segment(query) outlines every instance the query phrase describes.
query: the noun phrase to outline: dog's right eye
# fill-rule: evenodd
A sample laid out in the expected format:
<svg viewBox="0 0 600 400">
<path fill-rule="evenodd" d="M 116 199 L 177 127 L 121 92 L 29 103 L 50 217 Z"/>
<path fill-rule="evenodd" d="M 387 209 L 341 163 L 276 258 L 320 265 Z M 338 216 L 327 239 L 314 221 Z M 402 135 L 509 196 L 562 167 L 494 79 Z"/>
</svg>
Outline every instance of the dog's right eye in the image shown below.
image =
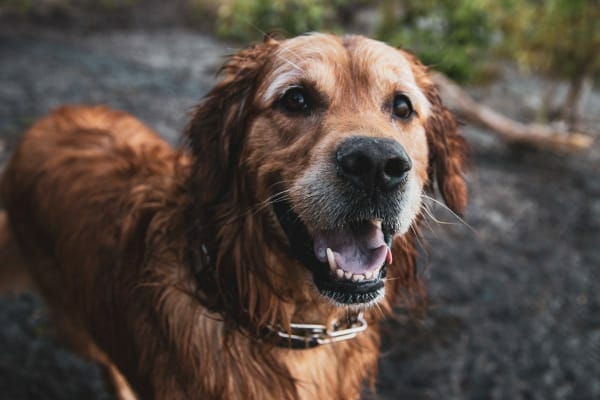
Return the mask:
<svg viewBox="0 0 600 400">
<path fill-rule="evenodd" d="M 310 105 L 309 98 L 307 94 L 304 89 L 298 87 L 294 87 L 286 91 L 282 97 L 280 103 L 283 108 L 287 111 L 293 113 L 298 113 L 302 112 L 305 113 L 310 110 Z"/>
<path fill-rule="evenodd" d="M 397 94 L 393 101 L 392 111 L 395 117 L 405 120 L 412 116 L 414 112 L 413 107 L 410 100 L 406 95 L 402 94 Z"/>
</svg>

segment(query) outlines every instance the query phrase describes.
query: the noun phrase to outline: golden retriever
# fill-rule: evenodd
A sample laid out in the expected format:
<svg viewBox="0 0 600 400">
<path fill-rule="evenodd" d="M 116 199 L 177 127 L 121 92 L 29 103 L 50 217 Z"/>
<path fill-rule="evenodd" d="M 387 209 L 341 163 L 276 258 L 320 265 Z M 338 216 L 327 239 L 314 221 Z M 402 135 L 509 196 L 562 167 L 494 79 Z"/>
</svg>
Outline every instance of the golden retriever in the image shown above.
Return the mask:
<svg viewBox="0 0 600 400">
<path fill-rule="evenodd" d="M 223 68 L 223 78 L 198 105 L 185 133 L 186 146 L 177 152 L 131 115 L 102 106 L 70 106 L 59 108 L 33 125 L 22 138 L 4 172 L 0 190 L 7 218 L 1 218 L 5 248 L 18 243 L 24 264 L 48 304 L 53 317 L 78 350 L 107 367 L 119 398 L 166 399 L 355 399 L 375 377 L 380 336 L 377 322 L 405 295 L 416 288 L 415 247 L 424 193 L 437 187 L 449 208 L 460 214 L 466 205 L 465 146 L 452 115 L 443 105 L 425 67 L 412 54 L 363 37 L 310 34 L 283 41 L 270 38 L 231 57 Z"/>
</svg>

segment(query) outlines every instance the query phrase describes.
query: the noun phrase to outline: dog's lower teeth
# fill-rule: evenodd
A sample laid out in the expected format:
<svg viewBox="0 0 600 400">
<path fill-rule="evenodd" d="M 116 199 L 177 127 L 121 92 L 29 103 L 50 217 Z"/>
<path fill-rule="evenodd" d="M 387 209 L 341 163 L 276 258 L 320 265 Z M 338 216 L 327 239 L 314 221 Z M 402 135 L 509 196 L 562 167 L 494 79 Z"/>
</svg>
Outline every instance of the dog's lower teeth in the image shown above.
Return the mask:
<svg viewBox="0 0 600 400">
<path fill-rule="evenodd" d="M 335 271 L 332 267 L 332 272 L 337 279 L 342 279 L 349 280 L 355 282 L 359 282 L 365 280 L 371 280 L 376 278 L 378 271 L 373 271 L 362 274 L 354 274 L 351 272 L 346 271 L 336 266 Z"/>
<path fill-rule="evenodd" d="M 375 278 L 378 272 L 378 271 L 365 272 L 364 274 L 353 274 L 352 272 L 344 271 L 343 269 L 339 268 L 335 260 L 334 253 L 331 248 L 326 248 L 327 261 L 332 274 L 336 276 L 339 279 L 344 279 L 349 280 L 355 282 L 359 282 L 365 280 L 371 280 Z M 389 258 L 389 252 L 388 255 Z"/>
</svg>

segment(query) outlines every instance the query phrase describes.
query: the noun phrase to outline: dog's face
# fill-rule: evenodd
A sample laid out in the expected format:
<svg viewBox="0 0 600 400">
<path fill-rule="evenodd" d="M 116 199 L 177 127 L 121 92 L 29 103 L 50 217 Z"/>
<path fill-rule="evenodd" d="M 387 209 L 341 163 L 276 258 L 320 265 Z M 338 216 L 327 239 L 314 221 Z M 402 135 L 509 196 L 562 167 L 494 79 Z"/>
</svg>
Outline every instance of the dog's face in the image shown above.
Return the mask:
<svg viewBox="0 0 600 400">
<path fill-rule="evenodd" d="M 229 100 L 222 100 L 223 129 L 234 129 L 227 135 L 230 158 L 232 149 L 237 152 L 239 169 L 248 175 L 239 191 L 253 191 L 253 203 L 269 201 L 283 238 L 295 258 L 309 270 L 319 293 L 339 304 L 352 305 L 373 303 L 383 298 L 387 268 L 393 262 L 391 248 L 394 236 L 406 234 L 421 212 L 422 193 L 436 174 L 443 195 L 451 208 L 461 212 L 465 199 L 464 183 L 460 174 L 463 158 L 462 153 L 452 160 L 452 143 L 462 146 L 454 120 L 442 106 L 424 68 L 412 55 L 379 42 L 356 36 L 342 38 L 326 35 L 314 34 L 278 42 L 271 40 L 235 57 L 226 68 L 230 82 L 238 81 L 238 94 L 228 90 Z"/>
</svg>

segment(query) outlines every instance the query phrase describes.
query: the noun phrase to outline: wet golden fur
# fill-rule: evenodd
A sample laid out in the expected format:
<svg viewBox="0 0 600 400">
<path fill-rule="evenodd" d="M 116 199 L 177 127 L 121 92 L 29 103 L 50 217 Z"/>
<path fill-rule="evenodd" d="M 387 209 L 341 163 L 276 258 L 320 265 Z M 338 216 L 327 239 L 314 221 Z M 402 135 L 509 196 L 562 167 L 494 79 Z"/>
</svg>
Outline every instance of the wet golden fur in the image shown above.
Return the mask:
<svg viewBox="0 0 600 400">
<path fill-rule="evenodd" d="M 466 205 L 466 188 L 461 174 L 466 154 L 453 117 L 443 106 L 424 66 L 412 55 L 363 38 L 311 35 L 280 42 L 271 39 L 232 56 L 224 68 L 223 78 L 199 105 L 186 131 L 187 147 L 177 152 L 131 115 L 100 106 L 71 106 L 58 109 L 26 131 L 3 175 L 1 193 L 9 221 L 0 226 L 6 233 L 9 225 L 37 287 L 44 296 L 55 319 L 79 351 L 105 365 L 122 399 L 133 396 L 123 376 L 140 399 L 357 399 L 363 385 L 374 381 L 379 345 L 378 322 L 404 294 L 417 289 L 414 242 L 420 218 L 420 196 L 410 230 L 395 237 L 393 246 L 394 264 L 389 268 L 385 300 L 365 312 L 370 328 L 353 340 L 306 350 L 286 350 L 261 341 L 259 331 L 269 323 L 287 327 L 291 321 L 325 323 L 348 312 L 320 296 L 312 286 L 309 271 L 289 255 L 286 242 L 268 202 L 278 195 L 288 196 L 304 218 L 317 224 L 320 218 L 313 207 L 304 203 L 300 180 L 306 171 L 318 172 L 328 151 L 350 132 L 397 139 L 406 149 L 414 164 L 414 181 L 420 191 L 432 190 L 435 182 L 450 209 L 460 213 Z M 305 119 L 289 118 L 273 108 L 273 101 L 288 79 L 300 79 L 327 95 L 328 112 Z M 413 96 L 418 114 L 409 124 L 393 124 L 381 109 L 382 99 L 396 83 Z M 283 185 L 285 192 L 274 192 Z"/>
</svg>

